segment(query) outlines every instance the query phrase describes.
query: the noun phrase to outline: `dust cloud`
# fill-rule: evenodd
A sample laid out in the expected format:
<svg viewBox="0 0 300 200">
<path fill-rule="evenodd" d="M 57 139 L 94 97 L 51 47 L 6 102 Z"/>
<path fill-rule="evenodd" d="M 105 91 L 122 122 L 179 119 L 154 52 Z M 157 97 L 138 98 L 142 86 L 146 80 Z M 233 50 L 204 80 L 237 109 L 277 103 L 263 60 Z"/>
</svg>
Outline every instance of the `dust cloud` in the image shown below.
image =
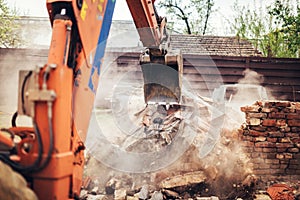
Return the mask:
<svg viewBox="0 0 300 200">
<path fill-rule="evenodd" d="M 202 171 L 206 176 L 205 183 L 208 185 L 205 190 L 207 195 L 217 195 L 221 198 L 227 198 L 234 189 L 243 183 L 246 178 L 252 175 L 252 171 L 251 166 L 240 145 L 237 130 L 226 124 L 225 113 L 222 113 L 223 108 L 220 108 L 209 101 L 205 101 L 201 96 L 194 94 L 183 88 L 183 101 L 180 108 L 172 109 L 149 107 L 140 108 L 142 98 L 133 97 L 127 98 L 125 109 L 118 102 L 118 111 L 97 111 L 100 116 L 97 116 L 99 125 L 102 130 L 96 129 L 90 131 L 97 132 L 98 136 L 89 145 L 89 154 L 85 172 L 85 176 L 92 177 L 94 186 L 101 188 L 101 193 L 106 193 L 105 189 L 110 182 L 114 182 L 116 189 L 137 190 L 144 185 L 147 185 L 154 190 L 160 190 L 159 185 L 166 178 L 175 176 L 181 174 L 192 172 Z M 141 95 L 142 87 L 135 86 L 134 95 Z M 164 123 L 160 126 L 154 123 L 155 119 L 162 119 Z M 122 92 L 122 98 L 130 93 Z M 109 133 L 100 134 L 101 131 L 108 131 Z M 126 124 L 126 119 L 129 119 L 130 124 Z M 119 127 L 122 122 L 125 127 Z M 137 105 L 134 109 L 133 105 Z"/>
</svg>

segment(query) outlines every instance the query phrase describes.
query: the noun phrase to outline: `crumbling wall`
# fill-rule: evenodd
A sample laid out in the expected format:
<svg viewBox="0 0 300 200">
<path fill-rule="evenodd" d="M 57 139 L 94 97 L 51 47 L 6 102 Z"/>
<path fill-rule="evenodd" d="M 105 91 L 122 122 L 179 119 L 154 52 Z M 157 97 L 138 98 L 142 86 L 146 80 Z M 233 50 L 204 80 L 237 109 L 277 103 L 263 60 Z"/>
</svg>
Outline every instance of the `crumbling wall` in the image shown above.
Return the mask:
<svg viewBox="0 0 300 200">
<path fill-rule="evenodd" d="M 276 101 L 270 101 L 262 102 L 260 101 L 250 106 L 242 107 L 241 109 L 246 115 L 246 122 L 239 134 L 241 141 L 246 153 L 251 159 L 254 174 L 258 176 L 264 185 L 274 182 L 292 182 L 300 180 L 300 106 L 300 102 Z"/>
</svg>

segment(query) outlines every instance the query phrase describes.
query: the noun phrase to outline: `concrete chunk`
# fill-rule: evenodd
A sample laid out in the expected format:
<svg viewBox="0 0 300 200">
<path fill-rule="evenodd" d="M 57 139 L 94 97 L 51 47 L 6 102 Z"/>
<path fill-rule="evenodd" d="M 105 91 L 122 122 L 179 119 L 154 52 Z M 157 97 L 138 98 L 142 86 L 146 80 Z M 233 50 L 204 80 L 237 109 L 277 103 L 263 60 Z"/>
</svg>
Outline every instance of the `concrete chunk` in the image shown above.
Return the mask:
<svg viewBox="0 0 300 200">
<path fill-rule="evenodd" d="M 206 177 L 202 171 L 195 171 L 197 172 L 192 172 L 181 175 L 173 176 L 174 177 L 169 177 L 165 179 L 160 183 L 160 187 L 163 188 L 168 189 L 176 187 L 185 186 L 192 184 L 194 184 L 201 183 L 206 181 Z"/>
</svg>

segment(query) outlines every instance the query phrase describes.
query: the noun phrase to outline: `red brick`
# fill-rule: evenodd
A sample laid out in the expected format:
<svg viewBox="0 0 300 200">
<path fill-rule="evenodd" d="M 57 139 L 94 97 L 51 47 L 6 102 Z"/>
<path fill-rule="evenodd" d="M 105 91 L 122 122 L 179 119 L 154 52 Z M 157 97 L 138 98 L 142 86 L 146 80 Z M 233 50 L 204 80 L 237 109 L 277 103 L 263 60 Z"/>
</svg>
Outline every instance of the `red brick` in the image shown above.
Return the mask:
<svg viewBox="0 0 300 200">
<path fill-rule="evenodd" d="M 292 104 L 294 108 L 295 106 L 295 109 L 300 110 L 300 103 L 298 102 L 293 102 Z"/>
<path fill-rule="evenodd" d="M 280 169 L 285 169 L 289 166 L 287 164 L 280 164 Z"/>
<path fill-rule="evenodd" d="M 282 153 L 284 154 L 284 158 L 289 159 L 293 159 L 293 154 L 289 153 Z"/>
<path fill-rule="evenodd" d="M 260 112 L 261 108 L 260 106 L 256 105 L 252 105 L 250 106 L 245 106 L 240 108 L 242 112 L 248 112 L 246 113 L 251 112 Z"/>
<path fill-rule="evenodd" d="M 298 165 L 292 165 L 290 164 L 288 168 L 291 169 L 299 169 L 300 166 Z"/>
<path fill-rule="evenodd" d="M 284 127 L 288 124 L 286 124 L 286 120 L 284 119 L 280 119 L 276 121 L 276 126 L 280 127 Z"/>
<path fill-rule="evenodd" d="M 294 113 L 295 112 L 295 108 L 289 107 L 285 108 L 284 107 L 281 111 L 285 113 Z"/>
<path fill-rule="evenodd" d="M 284 133 L 278 132 L 280 131 L 276 131 L 274 132 L 269 132 L 269 137 L 273 138 L 274 137 L 284 137 Z"/>
<path fill-rule="evenodd" d="M 250 136 L 242 136 L 240 137 L 242 141 L 249 141 L 253 142 L 254 140 L 254 138 Z"/>
<path fill-rule="evenodd" d="M 268 133 L 266 132 L 254 131 L 256 130 L 250 130 L 249 133 L 249 135 L 256 137 L 261 136 L 268 136 Z"/>
<path fill-rule="evenodd" d="M 246 117 L 253 118 L 266 118 L 267 116 L 267 114 L 265 113 L 248 113 L 247 112 Z"/>
<path fill-rule="evenodd" d="M 255 105 L 259 105 L 259 106 L 263 107 L 265 103 L 264 101 L 256 101 Z"/>
<path fill-rule="evenodd" d="M 285 137 L 283 138 L 279 138 L 279 143 L 291 143 L 291 139 L 289 137 Z"/>
<path fill-rule="evenodd" d="M 300 144 L 300 138 L 298 137 L 292 137 L 291 140 L 294 144 Z"/>
<path fill-rule="evenodd" d="M 300 120 L 288 120 L 288 124 L 289 126 L 293 126 L 300 127 Z"/>
<path fill-rule="evenodd" d="M 277 148 L 277 152 L 280 153 L 286 152 L 287 150 L 287 148 Z"/>
<path fill-rule="evenodd" d="M 279 160 L 277 159 L 265 159 L 265 163 L 270 164 L 279 164 Z"/>
<path fill-rule="evenodd" d="M 273 153 L 277 152 L 277 149 L 275 148 L 264 148 L 263 147 L 262 152 L 267 153 Z"/>
<path fill-rule="evenodd" d="M 277 101 L 279 102 L 275 102 L 275 106 L 278 107 L 290 107 L 291 105 L 292 104 L 288 101 Z"/>
<path fill-rule="evenodd" d="M 291 169 L 287 168 L 289 169 L 285 169 L 286 174 L 290 175 L 294 175 L 298 173 L 296 172 L 299 170 L 295 169 Z"/>
<path fill-rule="evenodd" d="M 282 154 L 277 154 L 276 157 L 278 159 L 284 159 L 284 155 Z"/>
<path fill-rule="evenodd" d="M 254 152 L 252 153 L 251 154 L 251 158 L 258 158 L 262 155 L 260 153 Z"/>
<path fill-rule="evenodd" d="M 286 138 L 287 137 L 294 138 L 296 139 L 300 137 L 300 133 L 285 133 Z"/>
<path fill-rule="evenodd" d="M 300 127 L 292 127 L 291 130 L 293 133 L 300 133 Z"/>
<path fill-rule="evenodd" d="M 261 126 L 254 126 L 250 128 L 253 130 L 260 131 L 261 132 L 266 131 L 267 128 L 263 126 L 259 125 Z"/>
<path fill-rule="evenodd" d="M 269 159 L 275 159 L 276 157 L 276 153 L 264 153 L 266 154 L 266 158 Z"/>
<path fill-rule="evenodd" d="M 249 130 L 242 130 L 238 133 L 244 135 L 245 136 L 249 135 Z"/>
<path fill-rule="evenodd" d="M 263 148 L 259 147 L 254 147 L 254 151 L 257 152 L 263 152 Z M 276 147 L 275 150 L 276 152 Z"/>
<path fill-rule="evenodd" d="M 243 152 L 245 153 L 249 153 L 253 152 L 253 148 L 254 144 L 253 146 L 249 146 L 243 147 Z"/>
<path fill-rule="evenodd" d="M 285 113 L 276 113 L 272 112 L 268 114 L 268 117 L 272 119 L 285 119 L 286 115 Z"/>
<path fill-rule="evenodd" d="M 267 131 L 277 131 L 281 129 L 279 127 L 271 126 L 272 127 L 267 127 Z"/>
<path fill-rule="evenodd" d="M 271 169 L 281 169 L 279 164 L 273 164 L 269 166 Z"/>
<path fill-rule="evenodd" d="M 295 113 L 290 113 L 287 115 L 287 119 L 300 119 L 300 115 Z"/>
<path fill-rule="evenodd" d="M 258 136 L 260 137 L 255 137 L 254 140 L 256 142 L 261 142 L 266 141 L 267 138 L 262 136 Z"/>
<path fill-rule="evenodd" d="M 275 102 L 273 101 L 265 101 L 264 104 L 265 109 L 266 108 L 270 108 L 275 107 Z"/>
<path fill-rule="evenodd" d="M 259 163 L 255 165 L 254 164 L 255 169 L 269 169 L 270 167 L 270 165 L 265 163 Z"/>
<path fill-rule="evenodd" d="M 261 124 L 261 119 L 255 118 L 250 118 L 246 120 L 249 125 L 253 126 L 257 126 Z"/>
<path fill-rule="evenodd" d="M 299 153 L 299 148 L 290 148 L 289 147 L 288 152 L 293 153 Z"/>
<path fill-rule="evenodd" d="M 243 141 L 241 144 L 241 146 L 246 147 L 253 147 L 254 146 L 254 142 L 247 141 Z"/>
<path fill-rule="evenodd" d="M 271 111 L 271 108 L 270 108 L 263 107 L 261 111 L 261 112 L 265 113 L 269 113 L 273 111 Z"/>
<path fill-rule="evenodd" d="M 262 123 L 263 126 L 276 126 L 276 120 L 274 119 L 264 119 Z"/>
<path fill-rule="evenodd" d="M 280 130 L 282 132 L 290 132 L 291 130 L 291 128 L 287 126 L 283 127 L 281 127 Z"/>
<path fill-rule="evenodd" d="M 289 163 L 292 164 L 296 165 L 300 165 L 300 158 L 299 160 L 297 159 L 291 159 Z"/>
<path fill-rule="evenodd" d="M 273 174 L 285 174 L 285 169 L 270 169 L 270 173 Z"/>
<path fill-rule="evenodd" d="M 276 147 L 279 148 L 291 148 L 295 146 L 291 143 L 276 143 Z"/>
<path fill-rule="evenodd" d="M 276 147 L 276 144 L 274 143 L 269 142 L 265 141 L 263 142 L 257 142 L 255 143 L 255 147 L 267 148 L 271 148 Z"/>
<path fill-rule="evenodd" d="M 289 164 L 290 159 L 282 158 L 284 159 L 280 159 L 280 164 Z"/>
<path fill-rule="evenodd" d="M 270 153 L 266 153 L 260 152 L 262 153 L 258 153 L 260 154 L 260 158 L 265 159 L 269 158 L 266 156 Z M 267 149 L 269 149 L 268 147 Z"/>
<path fill-rule="evenodd" d="M 250 161 L 254 164 L 259 164 L 264 163 L 264 160 L 260 158 L 254 158 Z"/>
<path fill-rule="evenodd" d="M 271 174 L 270 170 L 268 169 L 255 169 L 254 172 L 254 174 L 259 175 L 266 175 Z"/>
<path fill-rule="evenodd" d="M 277 138 L 272 138 L 268 137 L 267 140 L 269 142 L 276 143 L 277 142 Z"/>
</svg>

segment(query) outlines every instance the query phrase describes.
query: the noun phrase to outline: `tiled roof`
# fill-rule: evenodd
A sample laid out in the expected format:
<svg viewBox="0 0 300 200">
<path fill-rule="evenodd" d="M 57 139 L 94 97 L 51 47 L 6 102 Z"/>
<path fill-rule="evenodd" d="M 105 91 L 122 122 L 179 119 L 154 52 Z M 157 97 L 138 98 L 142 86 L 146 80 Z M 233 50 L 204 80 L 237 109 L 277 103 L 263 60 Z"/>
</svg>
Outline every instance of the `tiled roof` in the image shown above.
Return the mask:
<svg viewBox="0 0 300 200">
<path fill-rule="evenodd" d="M 214 36 L 187 35 L 171 35 L 171 47 L 176 48 L 180 48 L 183 54 L 208 55 L 229 56 L 261 56 L 261 53 L 257 51 L 251 43 L 247 40 L 236 37 Z"/>
</svg>

